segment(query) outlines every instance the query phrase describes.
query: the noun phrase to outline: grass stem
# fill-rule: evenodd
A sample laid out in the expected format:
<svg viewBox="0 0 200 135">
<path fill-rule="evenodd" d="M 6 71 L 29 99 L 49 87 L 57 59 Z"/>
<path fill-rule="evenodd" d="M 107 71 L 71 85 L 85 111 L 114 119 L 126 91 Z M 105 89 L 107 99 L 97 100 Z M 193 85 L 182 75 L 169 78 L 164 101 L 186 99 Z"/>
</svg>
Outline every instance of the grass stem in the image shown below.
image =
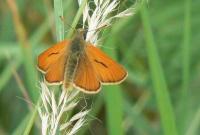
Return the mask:
<svg viewBox="0 0 200 135">
<path fill-rule="evenodd" d="M 67 38 L 70 38 L 71 37 L 73 33 L 75 28 L 76 28 L 76 24 L 77 25 L 79 20 L 82 15 L 82 13 L 84 9 L 87 2 L 87 0 L 82 0 L 82 2 L 76 15 L 73 21 L 71 27 L 73 28 L 71 29 L 70 29 L 67 35 Z"/>
<path fill-rule="evenodd" d="M 144 29 L 144 33 L 146 42 L 146 47 L 150 69 L 152 79 L 154 88 L 153 89 L 155 93 L 158 105 L 158 107 L 160 114 L 161 121 L 165 135 L 177 135 L 178 133 L 177 131 L 175 118 L 173 108 L 171 102 L 170 97 L 164 75 L 162 67 L 160 62 L 159 57 L 151 28 L 148 13 L 148 9 L 147 11 L 146 6 L 143 6 L 141 9 L 141 16 Z"/>
<path fill-rule="evenodd" d="M 62 0 L 54 0 L 54 11 L 55 19 L 56 31 L 57 41 L 61 41 L 64 40 L 64 21 L 62 20 L 63 14 L 63 7 Z"/>
<path fill-rule="evenodd" d="M 182 93 L 180 105 L 181 108 L 180 112 L 185 112 L 180 115 L 180 130 L 181 133 L 184 133 L 187 126 L 189 113 L 189 92 L 188 94 L 190 79 L 190 44 L 190 40 L 191 34 L 190 29 L 191 31 L 190 25 L 191 27 L 190 20 L 190 10 L 191 1 L 189 0 L 185 0 L 185 8 L 184 23 L 183 44 L 181 44 L 182 48 L 182 58 L 183 63 L 182 68 L 183 66 L 182 75 Z M 185 117 L 184 118 L 184 119 L 181 118 Z"/>
</svg>

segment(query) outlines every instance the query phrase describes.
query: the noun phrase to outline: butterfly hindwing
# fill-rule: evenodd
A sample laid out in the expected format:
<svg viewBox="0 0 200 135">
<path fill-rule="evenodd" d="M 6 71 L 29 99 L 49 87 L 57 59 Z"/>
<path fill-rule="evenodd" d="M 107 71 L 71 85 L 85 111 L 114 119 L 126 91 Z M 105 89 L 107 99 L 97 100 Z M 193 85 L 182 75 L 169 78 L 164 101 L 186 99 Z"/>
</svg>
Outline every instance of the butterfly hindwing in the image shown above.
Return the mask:
<svg viewBox="0 0 200 135">
<path fill-rule="evenodd" d="M 100 90 L 101 85 L 100 82 L 97 77 L 94 69 L 92 66 L 91 62 L 89 60 L 88 56 L 85 54 L 83 54 L 80 58 L 80 59 L 77 66 L 76 73 L 74 79 L 74 87 L 75 87 L 82 91 L 86 93 L 91 93 L 89 94 L 96 93 Z"/>
<path fill-rule="evenodd" d="M 92 64 L 92 65 L 96 72 L 98 77 L 103 84 L 110 84 L 119 83 L 123 81 L 127 76 L 127 72 L 126 71 L 121 65 L 117 63 L 109 57 L 99 49 L 95 47 L 92 45 L 87 45 L 86 49 L 86 53 L 87 53 Z"/>
</svg>

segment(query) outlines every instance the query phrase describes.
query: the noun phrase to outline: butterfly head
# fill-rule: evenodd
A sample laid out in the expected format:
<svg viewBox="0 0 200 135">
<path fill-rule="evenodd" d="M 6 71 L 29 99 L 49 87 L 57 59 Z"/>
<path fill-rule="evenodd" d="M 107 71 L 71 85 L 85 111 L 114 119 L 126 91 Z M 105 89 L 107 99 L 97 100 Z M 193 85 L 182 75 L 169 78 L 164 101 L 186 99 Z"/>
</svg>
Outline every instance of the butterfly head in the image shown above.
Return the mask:
<svg viewBox="0 0 200 135">
<path fill-rule="evenodd" d="M 87 30 L 80 28 L 78 30 L 77 28 L 76 35 L 77 36 L 82 39 L 85 40 L 86 39 L 86 35 L 88 31 L 89 30 Z"/>
<path fill-rule="evenodd" d="M 81 29 L 77 29 L 75 32 L 74 38 L 72 39 L 71 44 L 70 50 L 73 52 L 74 57 L 77 57 L 84 52 L 84 50 L 86 43 L 84 39 L 84 36 L 85 30 L 80 28 Z"/>
</svg>

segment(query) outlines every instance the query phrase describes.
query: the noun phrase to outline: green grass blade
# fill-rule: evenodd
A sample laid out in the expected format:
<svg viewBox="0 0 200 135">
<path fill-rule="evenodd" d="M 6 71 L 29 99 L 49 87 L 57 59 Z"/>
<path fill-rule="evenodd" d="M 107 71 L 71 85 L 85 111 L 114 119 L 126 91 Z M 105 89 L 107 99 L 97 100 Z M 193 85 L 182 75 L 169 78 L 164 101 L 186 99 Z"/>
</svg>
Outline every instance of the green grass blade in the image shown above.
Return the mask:
<svg viewBox="0 0 200 135">
<path fill-rule="evenodd" d="M 105 86 L 103 89 L 105 96 L 104 94 L 106 106 L 106 112 L 107 124 L 108 134 L 111 135 L 123 135 L 124 133 L 123 126 L 122 128 L 123 114 L 123 98 L 121 90 L 119 86 L 118 85 L 114 86 Z M 116 55 L 115 52 L 108 50 L 104 50 L 107 51 L 107 54 L 115 59 L 116 59 Z M 109 47 L 114 48 L 114 44 L 112 39 L 107 41 L 105 46 L 108 46 L 109 44 Z"/>
<path fill-rule="evenodd" d="M 79 20 L 82 15 L 82 13 L 84 9 L 87 2 L 87 0 L 82 0 L 82 4 L 81 4 L 77 13 L 72 23 L 71 27 L 74 28 L 74 29 L 70 29 L 70 30 L 67 35 L 67 38 L 70 38 L 72 35 L 74 31 L 75 27 L 76 29 L 76 25 L 77 25 Z"/>
<path fill-rule="evenodd" d="M 200 128 L 200 109 L 199 107 L 195 115 L 194 116 L 193 120 L 191 121 L 187 131 L 186 130 L 186 134 L 184 135 L 196 135 L 199 133 L 197 132 Z"/>
<path fill-rule="evenodd" d="M 183 79 L 182 86 L 182 95 L 180 105 L 181 108 L 180 112 L 185 112 L 183 113 L 179 113 L 181 114 L 179 120 L 180 120 L 179 124 L 181 129 L 180 130 L 181 134 L 183 134 L 184 133 L 187 126 L 189 113 L 189 95 L 189 91 L 190 75 L 190 39 L 191 35 L 190 28 L 191 24 L 190 23 L 190 10 L 191 1 L 189 0 L 185 0 L 185 14 L 184 29 L 183 44 L 181 44 L 182 48 L 182 53 L 183 63 L 182 68 L 183 66 L 183 74 L 182 81 Z M 184 116 L 184 120 L 183 118 Z"/>
<path fill-rule="evenodd" d="M 107 126 L 108 134 L 111 135 L 123 135 L 124 133 L 122 125 L 123 117 L 123 111 L 122 106 L 123 101 L 121 89 L 120 90 L 119 86 L 105 86 L 103 89 L 103 90 L 105 94 L 106 112 Z"/>
<path fill-rule="evenodd" d="M 154 90 L 156 97 L 161 120 L 164 132 L 165 135 L 176 135 L 178 134 L 177 131 L 174 113 L 170 99 L 167 86 L 164 75 L 159 58 L 159 57 L 154 40 L 150 24 L 148 14 L 148 12 L 145 6 L 143 6 L 141 10 L 141 16 L 144 29 L 145 36 L 146 42 L 146 48 L 147 50 L 149 63 L 151 74 L 154 87 Z"/>
<path fill-rule="evenodd" d="M 55 19 L 56 31 L 57 41 L 61 41 L 64 40 L 64 23 L 62 19 L 63 15 L 63 7 L 62 0 L 54 0 L 54 9 Z"/>
</svg>

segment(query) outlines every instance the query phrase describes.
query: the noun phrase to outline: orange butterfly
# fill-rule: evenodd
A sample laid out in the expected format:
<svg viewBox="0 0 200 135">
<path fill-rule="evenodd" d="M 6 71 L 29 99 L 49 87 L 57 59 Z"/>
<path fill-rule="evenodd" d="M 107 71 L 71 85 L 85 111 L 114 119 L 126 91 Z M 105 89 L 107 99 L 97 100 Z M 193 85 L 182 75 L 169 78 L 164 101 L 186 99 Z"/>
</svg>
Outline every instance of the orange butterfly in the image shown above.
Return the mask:
<svg viewBox="0 0 200 135">
<path fill-rule="evenodd" d="M 92 94 L 99 92 L 100 88 L 101 88 L 101 84 L 117 84 L 122 82 L 128 75 L 125 69 L 120 65 L 114 61 L 105 54 L 99 49 L 95 47 L 91 44 L 86 42 L 83 35 L 85 30 L 79 29 L 76 34 L 72 40 L 65 40 L 59 43 L 48 49 L 38 56 L 38 67 L 41 72 L 45 74 L 45 81 L 49 84 L 55 85 L 58 84 L 63 84 L 64 88 L 68 88 L 72 86 L 86 93 Z"/>
</svg>

